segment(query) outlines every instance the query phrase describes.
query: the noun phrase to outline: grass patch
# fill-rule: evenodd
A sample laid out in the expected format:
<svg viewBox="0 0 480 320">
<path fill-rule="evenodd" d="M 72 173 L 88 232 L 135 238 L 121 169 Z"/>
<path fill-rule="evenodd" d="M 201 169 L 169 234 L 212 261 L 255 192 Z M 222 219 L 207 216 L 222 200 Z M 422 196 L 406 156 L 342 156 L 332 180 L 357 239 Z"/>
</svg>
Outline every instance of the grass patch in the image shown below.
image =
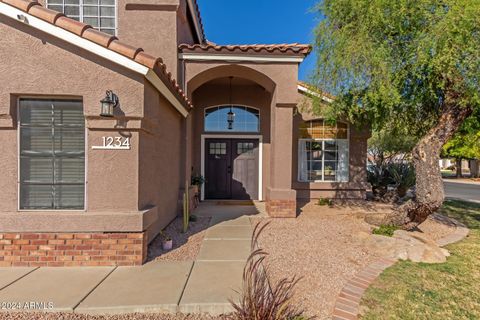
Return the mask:
<svg viewBox="0 0 480 320">
<path fill-rule="evenodd" d="M 462 241 L 448 246 L 451 254 L 446 263 L 440 264 L 427 264 L 402 261 L 387 269 L 367 290 L 361 302 L 362 310 L 361 319 L 409 319 L 413 320 L 476 319 L 480 319 L 480 205 L 457 201 L 445 201 L 441 213 L 467 225 L 471 231 L 469 236 Z"/>
<path fill-rule="evenodd" d="M 386 225 L 382 225 L 377 228 L 375 228 L 372 232 L 373 234 L 382 235 L 390 237 L 392 237 L 394 233 L 394 231 L 398 229 L 396 226 Z"/>
</svg>

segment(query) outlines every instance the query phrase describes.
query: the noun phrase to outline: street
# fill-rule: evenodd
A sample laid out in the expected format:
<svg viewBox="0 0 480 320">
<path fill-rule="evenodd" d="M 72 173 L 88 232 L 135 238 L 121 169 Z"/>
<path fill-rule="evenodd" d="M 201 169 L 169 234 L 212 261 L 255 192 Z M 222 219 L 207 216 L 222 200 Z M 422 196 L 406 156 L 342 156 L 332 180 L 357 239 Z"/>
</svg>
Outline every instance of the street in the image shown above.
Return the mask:
<svg viewBox="0 0 480 320">
<path fill-rule="evenodd" d="M 480 184 L 466 183 L 455 182 L 445 181 L 444 179 L 445 193 L 446 198 L 454 198 L 471 201 L 480 202 Z"/>
</svg>

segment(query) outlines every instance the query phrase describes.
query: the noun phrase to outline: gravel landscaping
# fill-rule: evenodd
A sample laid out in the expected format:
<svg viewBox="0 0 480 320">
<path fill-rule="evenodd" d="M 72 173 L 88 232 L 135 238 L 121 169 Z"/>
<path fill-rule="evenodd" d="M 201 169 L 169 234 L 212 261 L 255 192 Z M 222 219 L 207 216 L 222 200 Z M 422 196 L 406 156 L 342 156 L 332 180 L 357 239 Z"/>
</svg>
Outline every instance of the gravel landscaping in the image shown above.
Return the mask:
<svg viewBox="0 0 480 320">
<path fill-rule="evenodd" d="M 173 242 L 173 249 L 170 251 L 164 251 L 162 248 L 162 236 L 160 235 L 155 238 L 150 244 L 148 250 L 148 261 L 158 260 L 179 261 L 190 261 L 195 260 L 200 250 L 201 245 L 211 218 L 207 217 L 197 217 L 197 221 L 191 221 L 187 232 L 183 234 L 183 218 L 178 216 L 164 231 L 164 233 L 172 238 Z"/>
<path fill-rule="evenodd" d="M 367 250 L 358 239 L 358 232 L 370 232 L 372 227 L 366 223 L 360 215 L 349 215 L 346 208 L 340 208 L 324 210 L 324 207 L 318 207 L 302 214 L 296 219 L 262 219 L 254 218 L 252 222 L 265 221 L 271 222 L 260 237 L 260 246 L 266 250 L 269 254 L 267 261 L 269 272 L 274 280 L 278 280 L 283 277 L 296 275 L 303 277 L 296 288 L 295 302 L 303 305 L 309 316 L 315 316 L 319 319 L 329 319 L 338 294 L 346 282 L 361 269 L 378 258 L 376 254 Z M 321 214 L 327 210 L 330 214 Z"/>
<path fill-rule="evenodd" d="M 0 313 L 0 320 L 29 320 L 33 319 L 38 320 L 225 320 L 228 318 L 221 316 L 213 317 L 208 315 L 182 314 L 141 314 L 137 313 L 133 314 L 100 316 L 76 314 L 70 313 L 22 313 L 12 312 L 10 313 Z"/>
</svg>

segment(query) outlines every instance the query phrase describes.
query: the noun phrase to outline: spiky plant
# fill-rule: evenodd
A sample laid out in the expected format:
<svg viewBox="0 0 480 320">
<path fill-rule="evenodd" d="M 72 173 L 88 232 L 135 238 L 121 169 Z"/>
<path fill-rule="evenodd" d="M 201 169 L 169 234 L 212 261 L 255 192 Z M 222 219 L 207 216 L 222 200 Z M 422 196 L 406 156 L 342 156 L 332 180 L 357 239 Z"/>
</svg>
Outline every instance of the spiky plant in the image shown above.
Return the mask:
<svg viewBox="0 0 480 320">
<path fill-rule="evenodd" d="M 276 282 L 272 281 L 264 262 L 269 253 L 258 247 L 258 239 L 263 230 L 267 227 L 269 223 L 262 224 L 258 223 L 254 230 L 252 238 L 252 252 L 247 261 L 243 274 L 243 286 L 238 303 L 230 300 L 230 302 L 235 310 L 230 317 L 231 320 L 284 320 L 309 319 L 304 314 L 304 310 L 300 307 L 292 302 L 294 288 L 301 279 L 295 276 L 291 278 L 283 278 Z"/>
</svg>

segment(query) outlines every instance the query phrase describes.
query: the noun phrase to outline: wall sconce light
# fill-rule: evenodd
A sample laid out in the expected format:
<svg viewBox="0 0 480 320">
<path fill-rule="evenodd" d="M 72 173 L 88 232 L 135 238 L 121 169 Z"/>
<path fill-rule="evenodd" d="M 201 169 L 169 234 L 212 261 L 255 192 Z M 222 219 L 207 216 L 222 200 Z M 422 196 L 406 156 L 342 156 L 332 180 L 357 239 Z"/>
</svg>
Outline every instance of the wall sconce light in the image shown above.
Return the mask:
<svg viewBox="0 0 480 320">
<path fill-rule="evenodd" d="M 104 99 L 101 100 L 101 111 L 100 116 L 105 117 L 113 117 L 113 109 L 118 106 L 119 102 L 119 99 L 117 95 L 110 90 L 108 90 Z"/>
</svg>

